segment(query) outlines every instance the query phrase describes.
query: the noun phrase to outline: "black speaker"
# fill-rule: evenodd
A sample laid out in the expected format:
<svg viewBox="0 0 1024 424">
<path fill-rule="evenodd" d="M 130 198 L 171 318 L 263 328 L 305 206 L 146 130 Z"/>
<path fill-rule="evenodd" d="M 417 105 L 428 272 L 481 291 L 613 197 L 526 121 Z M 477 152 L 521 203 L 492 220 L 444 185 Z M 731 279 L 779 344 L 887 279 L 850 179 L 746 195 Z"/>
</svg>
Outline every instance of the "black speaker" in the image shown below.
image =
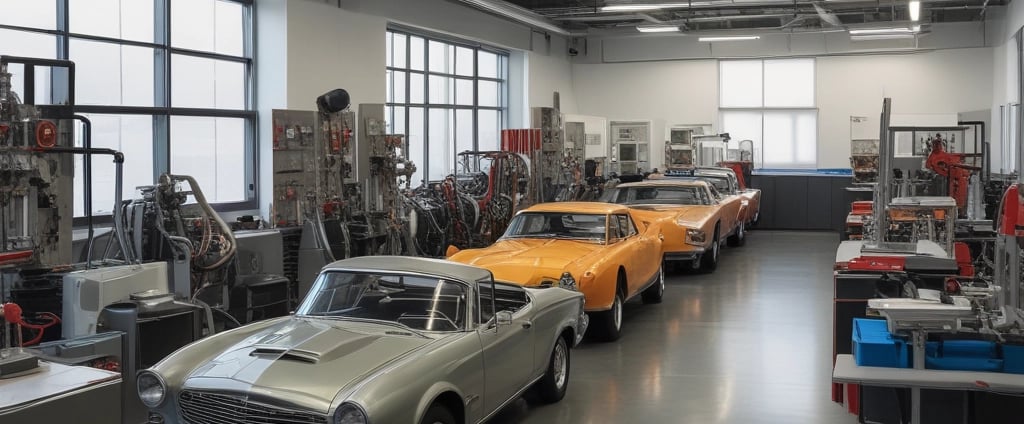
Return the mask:
<svg viewBox="0 0 1024 424">
<path fill-rule="evenodd" d="M 333 113 L 342 111 L 346 109 L 350 106 L 350 95 L 345 89 L 334 89 L 318 97 L 316 101 L 318 108 L 321 113 Z"/>
</svg>

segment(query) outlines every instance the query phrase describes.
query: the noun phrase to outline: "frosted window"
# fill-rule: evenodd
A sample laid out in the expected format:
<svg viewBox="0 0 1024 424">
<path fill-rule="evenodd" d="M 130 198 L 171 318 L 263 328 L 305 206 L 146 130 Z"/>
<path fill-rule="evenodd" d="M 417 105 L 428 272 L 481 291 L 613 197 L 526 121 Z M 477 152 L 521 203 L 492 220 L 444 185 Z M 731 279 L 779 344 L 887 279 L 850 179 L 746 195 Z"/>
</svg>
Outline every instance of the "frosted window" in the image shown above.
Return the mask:
<svg viewBox="0 0 1024 424">
<path fill-rule="evenodd" d="M 786 60 L 764 60 L 764 107 L 815 107 L 815 59 L 788 59 Z"/>
<path fill-rule="evenodd" d="M 720 61 L 720 107 L 726 108 L 733 107 L 762 107 L 762 61 L 758 60 L 752 61 Z"/>
<path fill-rule="evenodd" d="M 456 47 L 455 52 L 456 56 L 455 69 L 457 75 L 464 76 L 474 76 L 474 57 L 473 50 L 465 47 Z"/>
<path fill-rule="evenodd" d="M 45 29 L 56 29 L 56 2 L 52 0 L 0 0 L 0 24 L 25 27 Z"/>
<path fill-rule="evenodd" d="M 435 41 L 429 41 L 429 63 L 431 72 L 450 73 L 454 72 L 454 46 Z"/>
<path fill-rule="evenodd" d="M 424 116 L 424 109 L 420 108 L 409 108 L 408 117 L 409 123 L 407 139 L 409 147 L 409 158 L 417 164 L 417 170 L 411 180 L 414 186 L 424 180 L 424 173 L 425 145 Z"/>
<path fill-rule="evenodd" d="M 762 135 L 762 113 L 759 111 L 723 111 L 721 114 L 721 128 L 722 132 L 729 133 L 732 139 L 737 140 L 750 140 L 754 141 L 754 146 L 758 145 Z"/>
<path fill-rule="evenodd" d="M 410 103 L 419 104 L 423 104 L 425 99 L 424 92 L 424 74 L 418 73 L 410 73 Z"/>
<path fill-rule="evenodd" d="M 429 109 L 429 137 L 428 141 L 429 147 L 427 160 L 430 172 L 429 179 L 434 180 L 439 180 L 454 172 L 454 132 L 453 111 L 449 109 Z"/>
<path fill-rule="evenodd" d="M 71 0 L 69 4 L 70 11 L 69 16 L 70 32 L 78 34 L 84 34 L 137 41 L 152 42 L 154 38 L 154 3 L 150 0 Z"/>
<path fill-rule="evenodd" d="M 245 185 L 246 178 L 245 167 L 246 162 L 245 141 L 245 120 L 233 118 L 187 117 L 171 116 L 170 127 L 171 140 L 170 169 L 172 173 L 190 175 L 196 179 L 207 199 L 210 203 L 237 202 L 246 200 Z"/>
<path fill-rule="evenodd" d="M 72 39 L 70 45 L 70 58 L 76 65 L 76 103 L 86 105 L 154 106 L 154 50 L 148 48 Z"/>
<path fill-rule="evenodd" d="M 455 153 L 460 153 L 466 151 L 471 151 L 475 150 L 473 133 L 474 125 L 473 110 L 461 109 L 456 111 L 455 126 L 456 140 Z"/>
<path fill-rule="evenodd" d="M 407 73 L 400 71 L 394 71 L 393 78 L 393 97 L 391 102 L 396 103 L 406 103 L 406 91 Z"/>
<path fill-rule="evenodd" d="M 429 103 L 434 104 L 452 104 L 454 100 L 454 82 L 452 78 L 433 75 L 429 76 Z"/>
<path fill-rule="evenodd" d="M 479 51 L 478 56 L 478 76 L 489 78 L 498 78 L 498 55 L 484 51 Z"/>
<path fill-rule="evenodd" d="M 123 172 L 122 198 L 126 200 L 136 197 L 136 186 L 153 185 L 153 117 L 146 115 L 111 115 L 85 114 L 92 124 L 92 147 L 114 149 L 122 152 L 125 157 Z M 110 215 L 114 206 L 116 174 L 112 158 L 108 156 L 92 156 L 92 163 L 92 211 L 94 215 Z M 74 194 L 74 216 L 85 216 L 83 164 L 85 159 L 80 155 L 75 155 Z M 84 132 L 80 124 L 76 124 L 75 137 L 75 146 L 84 146 Z"/>
<path fill-rule="evenodd" d="M 385 42 L 386 46 L 386 67 L 393 67 L 393 56 L 394 52 L 393 45 L 393 41 L 395 34 L 391 32 L 386 32 L 386 38 Z"/>
<path fill-rule="evenodd" d="M 455 91 L 456 97 L 456 105 L 463 105 L 472 106 L 474 102 L 473 80 L 461 79 L 457 79 Z"/>
<path fill-rule="evenodd" d="M 245 109 L 245 69 L 243 63 L 223 61 L 182 55 L 173 55 L 172 60 L 171 84 L 172 92 L 172 103 L 174 107 L 231 109 Z"/>
<path fill-rule="evenodd" d="M 410 37 L 410 68 L 416 70 L 424 70 L 425 44 L 425 40 L 420 37 Z"/>
<path fill-rule="evenodd" d="M 49 35 L 3 29 L 0 29 L 0 55 L 44 58 L 51 59 L 56 58 L 56 38 Z M 44 67 L 36 67 L 36 77 L 35 92 L 37 103 L 44 102 L 49 98 L 49 69 Z M 20 97 L 24 97 L 23 87 L 24 81 L 23 66 L 19 64 L 11 64 L 7 70 L 12 74 L 12 88 Z M 3 23 L 3 14 L 6 10 L 0 14 L 0 23 Z M 0 5 L 6 4 L 0 0 Z"/>
<path fill-rule="evenodd" d="M 764 166 L 770 168 L 813 168 L 816 163 L 817 128 L 816 123 L 816 111 L 770 111 L 764 113 Z"/>
<path fill-rule="evenodd" d="M 494 151 L 499 150 L 500 138 L 500 115 L 498 111 L 494 110 L 478 110 L 478 130 L 479 134 L 478 143 L 478 149 L 482 151 Z"/>
<path fill-rule="evenodd" d="M 241 56 L 244 51 L 244 42 L 243 23 L 244 19 L 243 6 L 238 3 L 214 0 L 173 0 L 171 4 L 171 42 L 174 47 L 196 50 L 213 52 L 230 55 Z"/>
<path fill-rule="evenodd" d="M 392 62 L 394 67 L 405 68 L 407 63 L 407 37 L 403 34 L 395 34 L 393 42 L 393 53 Z"/>
<path fill-rule="evenodd" d="M 500 86 L 498 82 L 480 80 L 478 84 L 479 90 L 479 96 L 478 100 L 480 106 L 493 107 L 497 107 L 500 103 L 501 96 L 499 90 Z"/>
</svg>

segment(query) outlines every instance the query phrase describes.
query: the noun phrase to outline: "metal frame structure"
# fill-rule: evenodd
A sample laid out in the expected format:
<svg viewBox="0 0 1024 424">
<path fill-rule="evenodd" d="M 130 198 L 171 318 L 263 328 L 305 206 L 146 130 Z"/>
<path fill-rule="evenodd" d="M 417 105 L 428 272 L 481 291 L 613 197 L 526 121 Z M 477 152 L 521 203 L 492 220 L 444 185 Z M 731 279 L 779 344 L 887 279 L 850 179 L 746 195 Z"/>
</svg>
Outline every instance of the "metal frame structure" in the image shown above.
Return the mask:
<svg viewBox="0 0 1024 424">
<path fill-rule="evenodd" d="M 392 73 L 405 72 L 405 85 L 404 102 L 397 102 L 387 99 L 385 117 L 389 124 L 401 119 L 408 136 L 410 128 L 409 108 L 419 108 L 423 110 L 423 157 L 413 158 L 407 152 L 406 157 L 420 165 L 424 181 L 430 181 L 430 161 L 424 160 L 429 156 L 430 144 L 430 130 L 431 124 L 429 114 L 431 109 L 442 109 L 454 112 L 461 110 L 471 110 L 473 114 L 472 151 L 480 151 L 479 128 L 479 110 L 497 111 L 499 115 L 499 124 L 501 128 L 507 127 L 508 113 L 508 74 L 509 52 L 498 48 L 429 32 L 419 29 L 408 28 L 394 24 L 388 24 L 388 33 L 406 36 L 405 67 L 395 67 L 393 63 L 385 68 Z M 430 52 L 429 45 L 431 41 L 444 43 L 473 50 L 473 76 L 458 75 L 454 73 L 435 72 L 430 70 Z M 431 103 L 429 80 L 432 75 L 455 80 L 473 80 L 473 105 L 456 105 L 454 98 L 451 104 Z M 499 57 L 498 78 L 484 77 L 479 76 L 479 51 L 493 53 Z M 494 82 L 499 85 L 498 106 L 479 106 L 479 84 L 480 80 Z M 411 37 L 423 38 L 424 42 L 423 70 L 412 69 L 410 41 Z M 411 74 L 419 74 L 423 76 L 423 103 L 413 103 L 411 99 Z M 394 111 L 397 106 L 404 109 L 404 116 L 399 117 Z M 458 165 L 458 151 L 454 151 L 452 159 L 454 164 Z M 457 113 L 452 118 L 453 125 L 458 125 Z M 452 87 L 450 92 L 455 93 L 456 87 Z"/>
<path fill-rule="evenodd" d="M 257 117 L 255 96 L 254 37 L 255 15 L 254 0 L 218 0 L 241 4 L 243 8 L 243 57 L 174 47 L 171 38 L 171 0 L 152 0 L 154 8 L 154 36 L 152 42 L 146 42 L 70 32 L 70 0 L 48 0 L 56 3 L 56 29 L 47 29 L 0 24 L 0 29 L 50 35 L 56 38 L 56 60 L 69 60 L 71 40 L 93 41 L 116 45 L 148 48 L 154 50 L 154 106 L 75 105 L 75 113 L 122 115 L 152 115 L 153 127 L 153 182 L 162 174 L 171 172 L 170 155 L 170 118 L 175 116 L 221 118 L 239 118 L 245 120 L 245 185 L 246 201 L 222 203 L 215 206 L 218 211 L 254 210 L 258 208 L 257 165 Z M 245 91 L 244 110 L 172 107 L 171 88 L 172 59 L 174 55 L 179 55 L 239 63 L 244 65 Z M 84 167 L 87 171 L 91 165 L 87 155 L 84 160 Z M 84 218 L 75 218 L 75 225 L 85 225 Z"/>
</svg>

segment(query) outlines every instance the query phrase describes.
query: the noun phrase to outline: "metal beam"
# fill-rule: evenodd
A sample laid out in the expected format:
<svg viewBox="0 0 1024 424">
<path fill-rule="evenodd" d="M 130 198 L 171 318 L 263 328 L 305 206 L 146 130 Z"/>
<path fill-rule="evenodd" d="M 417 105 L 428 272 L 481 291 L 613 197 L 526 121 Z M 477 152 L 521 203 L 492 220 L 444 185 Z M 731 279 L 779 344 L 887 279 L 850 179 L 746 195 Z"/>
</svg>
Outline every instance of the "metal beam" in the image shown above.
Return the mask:
<svg viewBox="0 0 1024 424">
<path fill-rule="evenodd" d="M 541 30 L 565 36 L 569 36 L 574 35 L 568 30 L 561 27 L 553 21 L 545 17 L 527 9 L 517 6 L 501 0 L 458 0 L 458 1 L 474 7 Z"/>
</svg>

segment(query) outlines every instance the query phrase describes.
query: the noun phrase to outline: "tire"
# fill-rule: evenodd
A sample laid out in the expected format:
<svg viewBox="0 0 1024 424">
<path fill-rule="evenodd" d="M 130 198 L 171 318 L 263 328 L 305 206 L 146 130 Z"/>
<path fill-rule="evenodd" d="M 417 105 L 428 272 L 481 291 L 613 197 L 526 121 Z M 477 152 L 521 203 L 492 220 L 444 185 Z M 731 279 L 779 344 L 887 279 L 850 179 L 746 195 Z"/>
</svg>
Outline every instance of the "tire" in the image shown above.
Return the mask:
<svg viewBox="0 0 1024 424">
<path fill-rule="evenodd" d="M 727 238 L 727 242 L 728 246 L 733 247 L 737 247 L 745 245 L 745 222 L 740 221 L 739 226 L 735 233 Z"/>
<path fill-rule="evenodd" d="M 554 403 L 558 402 L 564 398 L 569 383 L 570 361 L 570 350 L 566 342 L 564 337 L 559 336 L 552 350 L 547 371 L 535 387 L 536 393 L 540 401 L 544 403 Z"/>
<path fill-rule="evenodd" d="M 616 289 L 612 307 L 607 311 L 600 312 L 597 316 L 595 329 L 600 340 L 606 342 L 612 342 L 618 340 L 621 335 L 622 316 L 623 296 L 620 289 L 625 283 L 625 278 L 620 273 L 619 278 L 619 285 Z"/>
<path fill-rule="evenodd" d="M 443 405 L 435 403 L 429 408 L 424 416 L 420 421 L 420 424 L 456 424 L 456 421 L 452 413 Z"/>
<path fill-rule="evenodd" d="M 702 272 L 708 273 L 712 272 L 717 268 L 720 250 L 719 232 L 719 228 L 716 227 L 713 240 L 711 245 L 711 249 L 702 255 L 700 268 Z"/>
<path fill-rule="evenodd" d="M 664 261 L 663 264 L 659 266 L 657 278 L 654 284 L 653 284 L 642 292 L 641 296 L 643 304 L 654 304 L 661 303 L 665 289 L 665 284 Z"/>
</svg>

